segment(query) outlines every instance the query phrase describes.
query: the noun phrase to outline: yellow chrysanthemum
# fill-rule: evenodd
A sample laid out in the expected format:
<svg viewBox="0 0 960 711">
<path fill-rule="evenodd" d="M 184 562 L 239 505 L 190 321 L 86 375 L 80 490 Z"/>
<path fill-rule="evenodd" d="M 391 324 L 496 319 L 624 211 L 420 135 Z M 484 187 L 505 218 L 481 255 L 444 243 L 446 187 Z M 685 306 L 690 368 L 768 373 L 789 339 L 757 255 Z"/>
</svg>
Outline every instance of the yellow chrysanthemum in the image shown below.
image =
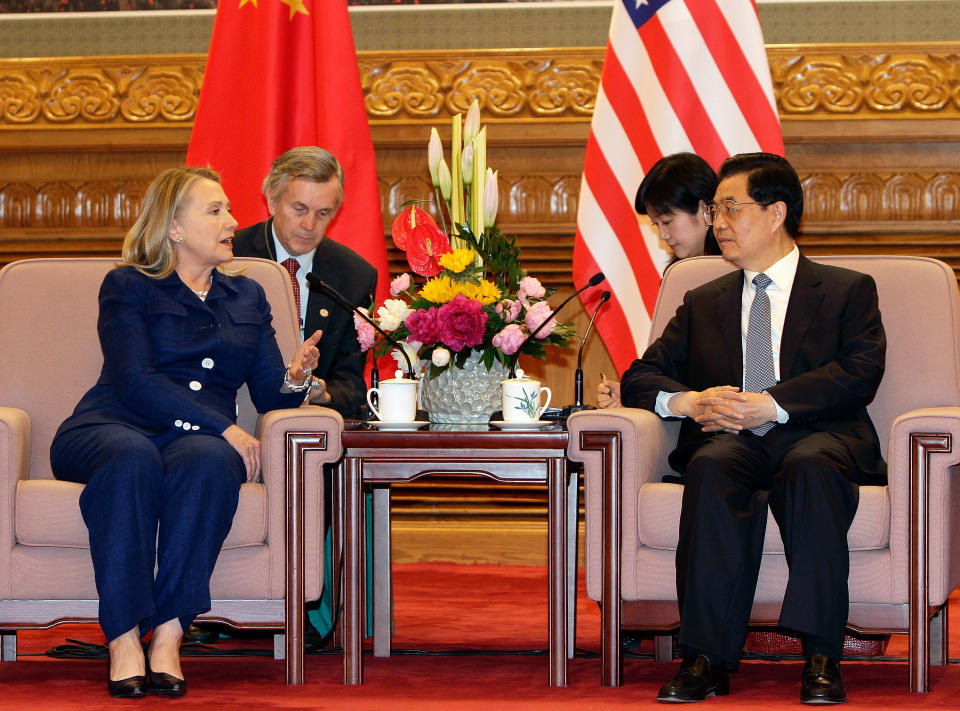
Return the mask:
<svg viewBox="0 0 960 711">
<path fill-rule="evenodd" d="M 439 276 L 429 279 L 425 284 L 418 294 L 423 298 L 436 304 L 444 304 L 451 300 L 460 292 L 459 285 L 454 284 L 449 276 Z"/>
<path fill-rule="evenodd" d="M 471 248 L 461 248 L 441 255 L 438 259 L 438 263 L 450 272 L 458 274 L 462 272 L 469 266 L 474 263 L 476 256 L 475 251 Z"/>
<path fill-rule="evenodd" d="M 501 290 L 492 282 L 488 280 L 483 280 L 479 284 L 469 283 L 463 283 L 461 286 L 462 293 L 469 298 L 478 301 L 484 305 L 490 304 L 500 300 L 501 296 Z"/>
</svg>

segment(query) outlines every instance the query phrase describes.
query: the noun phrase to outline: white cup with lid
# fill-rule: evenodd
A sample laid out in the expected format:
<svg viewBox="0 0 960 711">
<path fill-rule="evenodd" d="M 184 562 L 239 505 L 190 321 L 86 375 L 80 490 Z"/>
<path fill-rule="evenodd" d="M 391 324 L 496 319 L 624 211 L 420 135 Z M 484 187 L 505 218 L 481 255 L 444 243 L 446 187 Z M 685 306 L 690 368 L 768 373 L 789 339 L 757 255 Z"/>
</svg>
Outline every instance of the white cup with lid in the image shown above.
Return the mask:
<svg viewBox="0 0 960 711">
<path fill-rule="evenodd" d="M 397 370 L 394 378 L 381 381 L 378 388 L 370 388 L 367 392 L 367 404 L 381 422 L 414 422 L 416 418 L 418 401 L 418 380 L 401 378 L 402 372 Z M 373 394 L 377 394 L 377 406 L 373 401 Z"/>
<path fill-rule="evenodd" d="M 541 416 L 549 405 L 552 395 L 550 388 L 542 385 L 539 381 L 525 376 L 522 370 L 516 370 L 516 378 L 501 380 L 502 396 L 502 414 L 504 422 L 523 422 L 532 423 L 539 422 Z M 541 401 L 545 393 L 546 399 Z"/>
</svg>

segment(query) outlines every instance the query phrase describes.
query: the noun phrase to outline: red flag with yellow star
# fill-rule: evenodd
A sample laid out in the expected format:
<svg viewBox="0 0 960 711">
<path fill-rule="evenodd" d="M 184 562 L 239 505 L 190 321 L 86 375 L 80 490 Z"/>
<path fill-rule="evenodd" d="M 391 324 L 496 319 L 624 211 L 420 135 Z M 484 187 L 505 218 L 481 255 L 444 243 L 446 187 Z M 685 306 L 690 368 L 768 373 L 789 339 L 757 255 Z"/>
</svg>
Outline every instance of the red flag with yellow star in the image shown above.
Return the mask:
<svg viewBox="0 0 960 711">
<path fill-rule="evenodd" d="M 363 255 L 379 271 L 378 289 L 381 302 L 389 284 L 385 239 L 373 147 L 364 103 L 346 0 L 219 0 L 199 104 L 187 155 L 187 165 L 211 166 L 221 174 L 224 188 L 241 228 L 265 219 L 269 213 L 260 188 L 273 160 L 287 149 L 301 145 L 318 145 L 331 151 L 341 162 L 344 172 L 344 202 L 327 234 Z"/>
</svg>

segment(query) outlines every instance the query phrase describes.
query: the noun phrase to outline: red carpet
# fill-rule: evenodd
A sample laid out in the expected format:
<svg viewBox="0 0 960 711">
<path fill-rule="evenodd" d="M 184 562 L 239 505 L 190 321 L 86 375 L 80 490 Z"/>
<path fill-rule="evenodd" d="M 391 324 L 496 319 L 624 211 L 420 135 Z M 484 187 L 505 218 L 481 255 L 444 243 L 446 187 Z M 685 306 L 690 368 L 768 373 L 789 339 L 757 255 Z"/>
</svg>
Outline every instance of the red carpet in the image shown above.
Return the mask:
<svg viewBox="0 0 960 711">
<path fill-rule="evenodd" d="M 467 656 L 397 655 L 388 659 L 365 658 L 365 684 L 354 687 L 342 686 L 339 655 L 309 655 L 306 661 L 307 684 L 296 688 L 284 685 L 284 663 L 267 658 L 189 658 L 183 661 L 191 692 L 183 699 L 112 700 L 106 695 L 104 662 L 81 660 L 54 660 L 41 656 L 23 656 L 15 663 L 0 663 L 0 709 L 74 711 L 103 708 L 254 709 L 446 710 L 666 708 L 653 700 L 657 690 L 676 667 L 641 659 L 626 659 L 623 688 L 601 688 L 599 657 L 571 660 L 568 688 L 547 687 L 547 656 L 503 655 L 497 651 L 546 649 L 546 572 L 544 568 L 442 564 L 396 565 L 394 649 L 441 651 L 479 649 L 487 653 Z M 960 707 L 960 667 L 934 668 L 932 694 L 908 695 L 906 662 L 843 662 L 851 709 L 928 709 Z M 801 662 L 745 662 L 731 680 L 732 696 L 709 700 L 697 708 L 797 708 Z M 31 655 L 64 643 L 66 638 L 102 643 L 98 626 L 72 625 L 41 632 L 20 633 L 20 654 Z M 578 602 L 577 648 L 596 653 L 599 649 L 599 611 L 581 590 Z M 888 650 L 889 655 L 905 656 L 906 638 L 895 636 Z M 267 649 L 269 642 L 244 640 L 220 645 Z M 960 644 L 952 644 L 951 657 L 960 657 Z"/>
</svg>

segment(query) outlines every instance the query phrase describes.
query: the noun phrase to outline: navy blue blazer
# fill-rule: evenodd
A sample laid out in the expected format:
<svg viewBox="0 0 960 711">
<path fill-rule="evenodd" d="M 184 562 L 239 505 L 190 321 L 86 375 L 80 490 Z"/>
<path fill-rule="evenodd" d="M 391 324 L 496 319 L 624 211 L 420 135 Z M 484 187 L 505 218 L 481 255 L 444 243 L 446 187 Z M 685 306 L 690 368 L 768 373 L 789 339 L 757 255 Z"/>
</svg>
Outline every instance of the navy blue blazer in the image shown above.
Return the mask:
<svg viewBox="0 0 960 711">
<path fill-rule="evenodd" d="M 227 277 L 216 270 L 206 301 L 201 301 L 174 273 L 163 279 L 153 279 L 128 266 L 109 271 L 100 288 L 98 330 L 104 361 L 98 382 L 83 396 L 71 416 L 59 427 L 58 434 L 74 428 L 98 424 L 124 424 L 151 438 L 192 432 L 219 436 L 237 420 L 236 393 L 245 382 L 258 412 L 301 405 L 304 393 L 280 393 L 286 367 L 275 339 L 270 308 L 262 288 L 256 281 L 240 276 Z"/>
</svg>

